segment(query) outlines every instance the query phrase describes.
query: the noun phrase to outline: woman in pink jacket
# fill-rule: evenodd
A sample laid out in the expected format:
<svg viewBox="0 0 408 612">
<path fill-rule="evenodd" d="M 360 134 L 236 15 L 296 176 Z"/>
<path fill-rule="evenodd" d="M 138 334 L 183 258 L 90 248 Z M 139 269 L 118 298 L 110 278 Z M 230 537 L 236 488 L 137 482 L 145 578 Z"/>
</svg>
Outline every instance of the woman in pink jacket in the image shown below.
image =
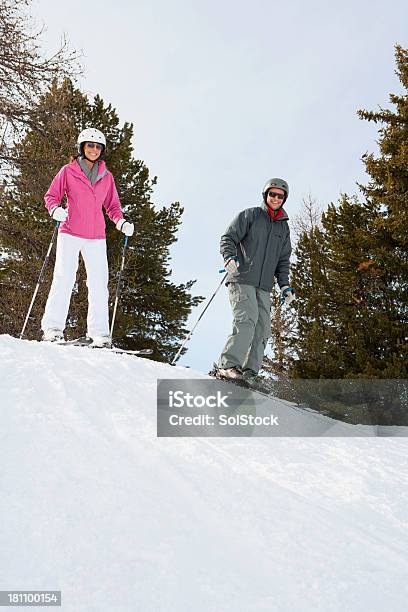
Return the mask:
<svg viewBox="0 0 408 612">
<path fill-rule="evenodd" d="M 62 341 L 72 290 L 75 282 L 80 252 L 84 260 L 87 276 L 88 300 L 87 332 L 94 346 L 110 346 L 108 302 L 108 269 L 106 249 L 104 208 L 108 216 L 125 235 L 130 236 L 134 233 L 134 225 L 124 219 L 114 180 L 101 157 L 107 144 L 103 133 L 94 128 L 87 128 L 78 135 L 78 155 L 73 161 L 62 168 L 53 180 L 45 196 L 45 205 L 51 217 L 60 223 L 53 280 L 42 320 L 43 339 L 49 341 Z M 61 200 L 67 195 L 67 207 L 61 206 Z"/>
</svg>

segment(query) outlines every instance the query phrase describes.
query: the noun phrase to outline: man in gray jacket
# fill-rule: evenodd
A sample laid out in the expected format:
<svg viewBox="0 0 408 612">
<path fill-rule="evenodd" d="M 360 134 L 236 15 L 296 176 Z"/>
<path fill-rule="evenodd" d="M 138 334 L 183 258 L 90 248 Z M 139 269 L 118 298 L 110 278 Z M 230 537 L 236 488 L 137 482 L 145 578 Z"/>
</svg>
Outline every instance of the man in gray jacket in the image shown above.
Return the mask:
<svg viewBox="0 0 408 612">
<path fill-rule="evenodd" d="M 281 290 L 281 299 L 288 304 L 295 298 L 294 288 L 289 287 L 289 263 L 291 251 L 290 234 L 287 215 L 283 206 L 289 194 L 288 182 L 278 178 L 268 180 L 262 191 L 263 205 L 243 210 L 236 216 L 221 238 L 220 249 L 228 275 L 226 282 L 233 314 L 233 330 L 226 343 L 219 360 L 217 374 L 223 378 L 251 380 L 259 371 L 268 339 L 271 334 L 271 321 L 270 316 L 271 300 L 270 295 L 276 278 Z"/>
</svg>

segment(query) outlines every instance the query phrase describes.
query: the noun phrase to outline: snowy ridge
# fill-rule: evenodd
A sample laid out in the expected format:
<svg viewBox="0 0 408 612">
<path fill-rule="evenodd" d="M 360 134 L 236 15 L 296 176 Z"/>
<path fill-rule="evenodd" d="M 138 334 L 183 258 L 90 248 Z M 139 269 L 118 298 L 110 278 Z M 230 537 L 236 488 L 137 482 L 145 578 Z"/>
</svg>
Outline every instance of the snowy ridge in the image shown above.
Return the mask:
<svg viewBox="0 0 408 612">
<path fill-rule="evenodd" d="M 77 612 L 161 612 L 342 611 L 399 612 L 406 608 L 408 561 L 408 476 L 405 468 L 408 446 L 406 438 L 156 438 L 156 382 L 158 378 L 199 378 L 203 374 L 130 356 L 18 340 L 0 335 L 1 471 L 0 589 L 53 589 L 62 591 L 62 611 Z"/>
</svg>

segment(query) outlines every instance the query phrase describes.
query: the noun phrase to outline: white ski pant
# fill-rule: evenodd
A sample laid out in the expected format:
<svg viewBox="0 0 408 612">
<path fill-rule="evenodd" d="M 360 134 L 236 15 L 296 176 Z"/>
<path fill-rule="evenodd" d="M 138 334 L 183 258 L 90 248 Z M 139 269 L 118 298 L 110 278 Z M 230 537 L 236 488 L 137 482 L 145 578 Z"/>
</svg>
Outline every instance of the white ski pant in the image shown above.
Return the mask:
<svg viewBox="0 0 408 612">
<path fill-rule="evenodd" d="M 106 239 L 86 239 L 59 232 L 57 243 L 56 257 L 53 280 L 41 324 L 42 331 L 52 328 L 64 330 L 68 313 L 72 290 L 76 279 L 76 274 L 79 262 L 79 254 L 81 253 L 84 260 L 87 275 L 88 301 L 87 332 L 90 337 L 109 335 L 108 290 L 108 269 L 106 249 Z"/>
</svg>

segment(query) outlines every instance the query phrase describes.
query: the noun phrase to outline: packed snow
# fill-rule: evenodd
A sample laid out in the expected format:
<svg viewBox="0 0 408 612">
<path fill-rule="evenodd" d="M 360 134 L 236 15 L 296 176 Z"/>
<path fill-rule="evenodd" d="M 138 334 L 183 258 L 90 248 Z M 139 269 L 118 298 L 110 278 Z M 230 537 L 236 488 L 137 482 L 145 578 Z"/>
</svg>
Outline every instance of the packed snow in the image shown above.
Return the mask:
<svg viewBox="0 0 408 612">
<path fill-rule="evenodd" d="M 345 437 L 157 438 L 156 433 L 156 388 L 158 378 L 202 378 L 204 374 L 128 355 L 19 340 L 0 335 L 1 366 L 0 389 L 1 415 L 0 590 L 62 590 L 62 610 L 69 612 L 250 612 L 255 611 L 320 612 L 400 612 L 405 609 L 408 595 L 408 510 L 407 439 L 403 437 Z"/>
</svg>

